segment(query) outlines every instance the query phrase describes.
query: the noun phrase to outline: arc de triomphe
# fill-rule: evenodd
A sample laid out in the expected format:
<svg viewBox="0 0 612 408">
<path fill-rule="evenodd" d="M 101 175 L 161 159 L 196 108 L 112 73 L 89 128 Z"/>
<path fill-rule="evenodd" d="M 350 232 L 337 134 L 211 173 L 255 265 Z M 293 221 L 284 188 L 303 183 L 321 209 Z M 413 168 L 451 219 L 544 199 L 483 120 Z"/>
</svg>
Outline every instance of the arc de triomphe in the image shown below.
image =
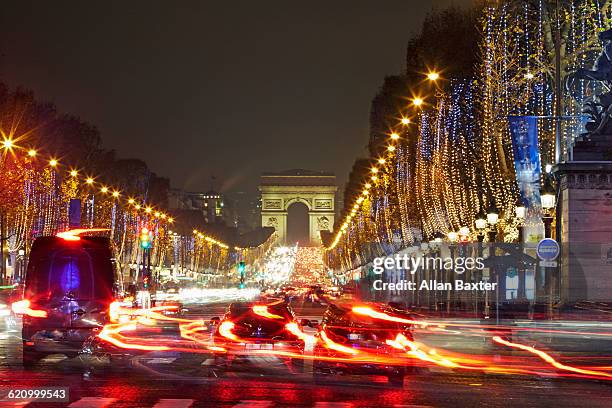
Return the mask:
<svg viewBox="0 0 612 408">
<path fill-rule="evenodd" d="M 326 230 L 330 231 L 333 229 L 335 213 L 335 197 L 337 189 L 335 175 L 328 173 L 297 169 L 274 173 L 262 173 L 259 189 L 261 193 L 262 203 L 261 215 L 263 227 L 275 227 L 280 243 L 285 244 L 287 236 L 287 216 L 289 207 L 295 203 L 304 203 L 308 209 L 310 246 L 321 245 L 320 230 Z"/>
</svg>

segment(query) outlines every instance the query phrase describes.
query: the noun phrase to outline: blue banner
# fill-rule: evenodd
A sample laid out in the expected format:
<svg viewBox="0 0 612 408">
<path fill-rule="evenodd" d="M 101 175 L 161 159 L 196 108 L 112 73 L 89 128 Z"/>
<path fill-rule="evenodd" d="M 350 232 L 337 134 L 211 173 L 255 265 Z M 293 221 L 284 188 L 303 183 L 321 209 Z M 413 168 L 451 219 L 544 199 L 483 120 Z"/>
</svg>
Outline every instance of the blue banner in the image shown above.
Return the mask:
<svg viewBox="0 0 612 408">
<path fill-rule="evenodd" d="M 512 141 L 516 177 L 521 197 L 524 201 L 528 209 L 540 208 L 541 203 L 540 198 L 540 180 L 541 170 L 540 155 L 538 143 L 538 117 L 532 116 L 511 116 L 509 119 L 510 130 Z"/>
<path fill-rule="evenodd" d="M 69 203 L 68 215 L 69 223 L 69 228 L 75 228 L 81 226 L 81 200 L 72 198 Z"/>
</svg>

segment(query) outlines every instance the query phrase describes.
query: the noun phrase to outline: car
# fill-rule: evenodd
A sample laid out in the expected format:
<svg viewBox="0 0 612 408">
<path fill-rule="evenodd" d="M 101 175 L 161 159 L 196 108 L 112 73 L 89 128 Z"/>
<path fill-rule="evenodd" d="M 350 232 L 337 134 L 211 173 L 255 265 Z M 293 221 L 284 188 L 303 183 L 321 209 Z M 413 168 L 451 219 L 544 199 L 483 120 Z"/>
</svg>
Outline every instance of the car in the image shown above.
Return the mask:
<svg viewBox="0 0 612 408">
<path fill-rule="evenodd" d="M 399 334 L 409 341 L 413 341 L 411 315 L 404 310 L 390 305 L 375 303 L 359 304 L 362 310 L 373 311 L 369 314 L 355 313 L 354 302 L 347 301 L 329 304 L 324 314 L 316 335 L 317 341 L 313 351 L 314 358 L 313 367 L 313 375 L 316 382 L 324 382 L 329 374 L 354 375 L 382 375 L 386 376 L 390 384 L 396 386 L 403 386 L 404 376 L 413 370 L 412 359 L 405 358 L 405 352 L 394 347 L 387 342 L 397 340 Z M 361 352 L 372 357 L 371 361 L 360 359 L 351 362 L 352 355 L 356 355 Z M 389 319 L 380 318 L 380 315 Z"/>
<path fill-rule="evenodd" d="M 217 364 L 229 369 L 234 359 L 252 354 L 267 353 L 276 354 L 285 362 L 290 364 L 294 371 L 303 371 L 304 334 L 302 328 L 289 304 L 284 300 L 268 300 L 264 302 L 234 302 L 229 305 L 227 313 L 220 319 L 213 318 L 212 322 L 216 326 L 213 336 L 214 345 L 227 351 L 216 355 Z"/>
<path fill-rule="evenodd" d="M 76 356 L 94 328 L 101 327 L 109 321 L 109 309 L 119 289 L 117 283 L 110 238 L 99 236 L 81 236 L 81 229 L 78 234 L 66 232 L 53 236 L 40 237 L 35 240 L 31 249 L 27 272 L 23 299 L 12 304 L 13 311 L 23 316 L 22 338 L 23 342 L 23 364 L 28 367 L 49 354 L 64 354 L 70 357 Z"/>
</svg>

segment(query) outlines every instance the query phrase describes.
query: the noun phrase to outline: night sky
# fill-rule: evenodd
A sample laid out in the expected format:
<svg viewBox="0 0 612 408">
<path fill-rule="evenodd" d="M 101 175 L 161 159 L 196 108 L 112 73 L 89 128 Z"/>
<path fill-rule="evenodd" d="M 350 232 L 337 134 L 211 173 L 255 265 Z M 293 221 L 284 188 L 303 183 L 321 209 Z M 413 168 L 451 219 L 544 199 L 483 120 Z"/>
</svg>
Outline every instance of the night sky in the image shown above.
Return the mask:
<svg viewBox="0 0 612 408">
<path fill-rule="evenodd" d="M 0 13 L 0 79 L 12 86 L 20 85 L 34 90 L 39 99 L 54 102 L 61 111 L 75 114 L 100 128 L 105 147 L 116 149 L 121 157 L 143 158 L 156 173 L 170 178 L 173 186 L 193 190 L 208 190 L 212 173 L 217 177 L 216 188 L 224 191 L 255 190 L 260 172 L 297 168 L 333 171 L 343 183 L 355 158 L 366 153 L 370 102 L 385 76 L 402 71 L 406 41 L 419 27 L 429 9 L 449 5 L 453 0 L 341 1 L 96 1 L 4 1 Z M 467 4 L 472 0 L 455 0 L 454 4 Z"/>
</svg>

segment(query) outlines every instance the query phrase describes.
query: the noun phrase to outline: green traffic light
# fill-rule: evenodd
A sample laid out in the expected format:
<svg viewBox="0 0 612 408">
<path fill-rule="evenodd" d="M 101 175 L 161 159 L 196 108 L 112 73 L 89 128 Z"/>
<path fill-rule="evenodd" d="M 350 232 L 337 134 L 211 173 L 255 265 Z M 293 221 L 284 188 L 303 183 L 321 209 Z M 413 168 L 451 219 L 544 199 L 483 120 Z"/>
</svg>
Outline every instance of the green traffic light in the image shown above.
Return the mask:
<svg viewBox="0 0 612 408">
<path fill-rule="evenodd" d="M 151 247 L 151 243 L 152 237 L 153 239 L 152 233 L 148 228 L 144 227 L 141 229 L 140 236 L 140 246 L 144 249 L 148 249 Z"/>
</svg>

